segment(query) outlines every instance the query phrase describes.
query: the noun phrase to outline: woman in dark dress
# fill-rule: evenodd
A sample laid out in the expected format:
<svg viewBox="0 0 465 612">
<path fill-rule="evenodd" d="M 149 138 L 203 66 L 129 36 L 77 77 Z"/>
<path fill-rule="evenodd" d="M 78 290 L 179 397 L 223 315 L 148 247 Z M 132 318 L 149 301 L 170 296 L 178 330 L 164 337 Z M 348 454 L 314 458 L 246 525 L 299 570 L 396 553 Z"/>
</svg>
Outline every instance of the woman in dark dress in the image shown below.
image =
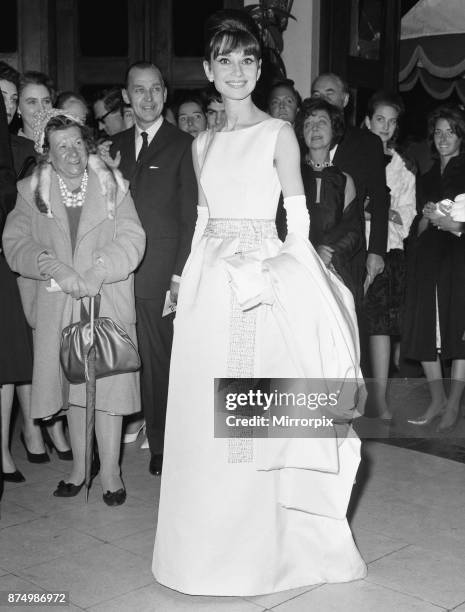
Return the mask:
<svg viewBox="0 0 465 612">
<path fill-rule="evenodd" d="M 32 344 L 29 331 L 24 318 L 15 277 L 10 270 L 2 252 L 0 254 L 0 362 L 1 446 L 1 471 L 0 480 L 19 482 L 24 481 L 22 474 L 17 470 L 9 450 L 9 437 L 11 406 L 8 402 L 8 390 L 12 383 L 30 381 L 32 374 Z M 0 235 L 1 235 L 8 213 L 13 209 L 16 197 L 15 178 L 9 146 L 7 115 L 5 111 L 4 97 L 0 95 Z"/>
<path fill-rule="evenodd" d="M 361 301 L 364 264 L 364 236 L 358 212 L 355 187 L 351 177 L 331 164 L 330 151 L 338 142 L 344 133 L 344 118 L 341 110 L 322 99 L 305 99 L 296 119 L 295 130 L 303 152 L 301 169 L 307 204 L 310 216 L 310 240 L 326 266 L 338 275 L 353 293 L 356 305 Z"/>
<path fill-rule="evenodd" d="M 387 402 L 387 392 L 390 360 L 393 353 L 394 362 L 398 363 L 398 353 L 400 341 L 402 314 L 405 296 L 406 268 L 404 253 L 404 240 L 408 237 L 411 224 L 416 215 L 416 182 L 411 163 L 402 156 L 397 147 L 398 121 L 404 110 L 402 101 L 399 96 L 380 91 L 375 93 L 369 101 L 365 123 L 367 128 L 382 140 L 386 167 L 386 181 L 390 194 L 390 201 L 387 245 L 384 270 L 374 280 L 367 292 L 364 303 L 364 317 L 366 330 L 370 338 L 370 354 L 373 379 L 373 398 L 380 418 L 388 421 L 393 417 Z"/>
<path fill-rule="evenodd" d="M 40 427 L 30 416 L 31 407 L 32 341 L 31 331 L 25 320 L 17 286 L 16 275 L 10 271 L 3 257 L 0 256 L 1 275 L 0 282 L 1 295 L 4 299 L 2 305 L 2 316 L 10 323 L 3 331 L 0 341 L 9 349 L 5 362 L 1 362 L 3 381 L 1 391 L 3 430 L 3 468 L 6 480 L 21 481 L 25 478 L 17 471 L 12 457 L 9 451 L 8 437 L 15 390 L 22 410 L 23 422 L 21 437 L 28 460 L 33 463 L 43 463 L 49 461 Z M 7 124 L 11 123 L 18 109 L 18 103 L 22 107 L 23 127 L 27 134 L 33 134 L 33 117 L 36 107 L 47 106 L 52 93 L 45 76 L 40 73 L 27 73 L 21 77 L 16 70 L 4 62 L 0 62 L 0 83 L 6 110 Z M 11 134 L 10 140 L 13 165 L 17 180 L 29 175 L 36 164 L 36 154 L 33 141 L 29 137 Z M 72 454 L 64 434 L 62 419 L 47 424 L 44 434 L 50 448 L 55 448 L 60 459 L 71 460 Z"/>
<path fill-rule="evenodd" d="M 458 108 L 440 107 L 429 117 L 429 137 L 432 142 L 437 159 L 431 169 L 419 179 L 417 194 L 418 215 L 412 227 L 416 228 L 417 239 L 412 249 L 409 270 L 405 324 L 403 338 L 406 357 L 421 361 L 430 388 L 431 402 L 424 414 L 418 419 L 409 420 L 411 424 L 426 425 L 441 416 L 438 432 L 453 431 L 460 415 L 460 400 L 465 383 L 465 235 L 461 234 L 463 224 L 454 221 L 450 215 L 451 202 L 456 196 L 465 192 L 465 118 Z M 441 360 L 452 360 L 450 392 L 447 398 L 442 379 Z"/>
</svg>

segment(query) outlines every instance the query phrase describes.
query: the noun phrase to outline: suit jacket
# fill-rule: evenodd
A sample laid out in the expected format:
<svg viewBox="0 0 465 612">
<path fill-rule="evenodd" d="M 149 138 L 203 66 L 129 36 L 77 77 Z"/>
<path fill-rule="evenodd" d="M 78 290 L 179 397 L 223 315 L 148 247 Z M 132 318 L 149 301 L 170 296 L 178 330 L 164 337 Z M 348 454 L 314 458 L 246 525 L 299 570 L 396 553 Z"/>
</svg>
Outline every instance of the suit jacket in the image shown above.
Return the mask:
<svg viewBox="0 0 465 612">
<path fill-rule="evenodd" d="M 172 275 L 181 273 L 190 251 L 195 222 L 198 189 L 193 167 L 191 147 L 193 138 L 164 120 L 162 125 L 151 142 L 143 158 L 136 162 L 135 153 L 135 126 L 114 136 L 111 152 L 113 156 L 119 149 L 121 156 L 120 170 L 129 183 L 136 209 L 147 237 L 147 246 L 145 255 L 135 275 L 135 295 L 140 298 L 160 299 L 169 287 Z"/>
<path fill-rule="evenodd" d="M 371 213 L 371 227 L 368 251 L 384 256 L 386 252 L 388 225 L 388 217 L 390 201 L 389 194 L 386 184 L 385 168 L 382 144 L 380 138 L 367 130 L 356 127 L 348 126 L 342 140 L 338 146 L 332 163 L 353 178 L 360 204 L 360 213 L 363 219 L 363 204 L 366 198 L 370 197 L 367 211 Z"/>
</svg>

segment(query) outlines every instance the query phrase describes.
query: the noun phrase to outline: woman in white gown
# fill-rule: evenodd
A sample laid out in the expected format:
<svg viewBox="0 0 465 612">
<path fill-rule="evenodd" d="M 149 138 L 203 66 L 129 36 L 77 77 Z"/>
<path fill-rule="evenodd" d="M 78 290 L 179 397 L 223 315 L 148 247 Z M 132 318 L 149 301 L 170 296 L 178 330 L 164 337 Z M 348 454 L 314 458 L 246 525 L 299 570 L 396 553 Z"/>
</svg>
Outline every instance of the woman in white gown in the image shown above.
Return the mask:
<svg viewBox="0 0 465 612">
<path fill-rule="evenodd" d="M 360 378 L 356 320 L 351 293 L 325 268 L 308 241 L 309 223 L 300 171 L 300 152 L 290 124 L 261 112 L 250 99 L 260 73 L 260 48 L 254 23 L 242 11 L 222 11 L 212 16 L 207 24 L 206 59 L 204 66 L 208 78 L 223 96 L 227 118 L 221 131 L 201 133 L 192 146 L 199 183 L 198 219 L 191 253 L 183 273 L 176 317 L 171 365 L 162 480 L 153 565 L 154 576 L 162 584 L 185 593 L 202 595 L 243 596 L 268 593 L 324 582 L 343 582 L 365 577 L 366 567 L 354 543 L 345 515 L 359 460 L 359 440 L 351 430 L 345 437 L 267 440 L 214 437 L 214 378 Z M 278 240 L 274 221 L 280 192 L 284 194 L 288 223 L 288 237 L 284 245 Z M 358 393 L 352 393 L 345 407 L 346 413 L 355 408 Z"/>
</svg>

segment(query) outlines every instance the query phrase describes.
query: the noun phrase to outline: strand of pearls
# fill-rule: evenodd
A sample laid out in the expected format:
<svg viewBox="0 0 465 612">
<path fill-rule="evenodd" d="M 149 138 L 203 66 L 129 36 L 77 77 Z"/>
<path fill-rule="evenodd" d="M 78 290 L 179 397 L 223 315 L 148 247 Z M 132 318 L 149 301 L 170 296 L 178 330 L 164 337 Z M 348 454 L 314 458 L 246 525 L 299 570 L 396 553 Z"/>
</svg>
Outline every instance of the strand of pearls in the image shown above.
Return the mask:
<svg viewBox="0 0 465 612">
<path fill-rule="evenodd" d="M 63 180 L 59 174 L 58 176 L 59 186 L 62 199 L 63 203 L 66 207 L 81 207 L 85 199 L 87 187 L 88 179 L 88 175 L 87 170 L 85 170 L 81 182 L 79 189 L 74 191 L 70 191 Z"/>
</svg>

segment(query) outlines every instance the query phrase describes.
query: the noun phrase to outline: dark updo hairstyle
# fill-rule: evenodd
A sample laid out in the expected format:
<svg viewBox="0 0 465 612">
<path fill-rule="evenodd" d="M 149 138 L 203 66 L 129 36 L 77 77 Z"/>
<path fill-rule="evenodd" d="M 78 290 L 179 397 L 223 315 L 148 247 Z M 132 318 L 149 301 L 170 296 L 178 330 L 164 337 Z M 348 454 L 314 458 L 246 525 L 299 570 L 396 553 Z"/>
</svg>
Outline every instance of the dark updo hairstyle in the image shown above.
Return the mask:
<svg viewBox="0 0 465 612">
<path fill-rule="evenodd" d="M 225 9 L 216 12 L 207 19 L 205 26 L 205 45 L 204 52 L 205 60 L 209 62 L 212 58 L 214 59 L 219 55 L 227 54 L 239 49 L 243 51 L 245 55 L 251 55 L 255 57 L 257 61 L 261 59 L 261 54 L 260 33 L 258 27 L 252 17 L 246 12 L 242 10 L 230 9 Z"/>
<path fill-rule="evenodd" d="M 35 71 L 27 71 L 20 76 L 18 91 L 20 97 L 23 91 L 26 86 L 31 84 L 38 85 L 43 85 L 48 91 L 53 103 L 55 96 L 55 91 L 53 81 L 45 74 L 41 72 Z"/>
<path fill-rule="evenodd" d="M 301 107 L 296 117 L 295 124 L 295 132 L 303 153 L 307 152 L 308 148 L 304 138 L 304 124 L 306 119 L 316 112 L 323 111 L 327 113 L 331 122 L 332 132 L 332 140 L 330 146 L 331 148 L 340 142 L 345 130 L 344 114 L 343 110 L 336 106 L 331 104 L 322 98 L 306 98 L 302 103 Z"/>
<path fill-rule="evenodd" d="M 371 97 L 368 102 L 367 109 L 367 116 L 371 119 L 376 111 L 377 108 L 381 106 L 388 106 L 395 109 L 398 115 L 398 121 L 392 137 L 387 143 L 387 147 L 391 149 L 394 148 L 398 138 L 399 132 L 399 120 L 405 111 L 405 107 L 401 98 L 396 94 L 385 91 L 377 91 Z"/>
<path fill-rule="evenodd" d="M 83 125 L 79 122 L 64 115 L 58 115 L 51 118 L 46 125 L 44 132 L 43 155 L 46 157 L 50 149 L 50 135 L 55 132 L 64 130 L 73 127 L 79 128 L 88 153 L 96 153 L 96 146 L 90 130 L 87 126 Z"/>
<path fill-rule="evenodd" d="M 9 82 L 16 86 L 17 91 L 19 87 L 19 72 L 12 67 L 4 61 L 0 61 L 0 80 L 4 80 Z"/>
<path fill-rule="evenodd" d="M 448 122 L 452 131 L 461 139 L 460 152 L 461 154 L 465 148 L 465 116 L 459 107 L 450 105 L 443 105 L 434 110 L 428 117 L 428 139 L 431 149 L 433 158 L 438 159 L 439 155 L 434 143 L 434 133 L 438 120 L 443 119 Z"/>
</svg>

